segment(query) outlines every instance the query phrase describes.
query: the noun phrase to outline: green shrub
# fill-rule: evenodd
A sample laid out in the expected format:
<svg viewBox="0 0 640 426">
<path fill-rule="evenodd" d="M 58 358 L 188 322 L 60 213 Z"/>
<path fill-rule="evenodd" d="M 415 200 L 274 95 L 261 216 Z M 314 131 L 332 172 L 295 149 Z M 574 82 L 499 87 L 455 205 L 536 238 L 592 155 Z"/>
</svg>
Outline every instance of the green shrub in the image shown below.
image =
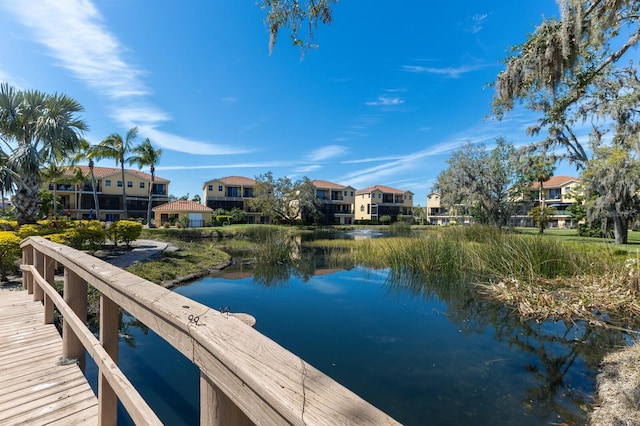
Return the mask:
<svg viewBox="0 0 640 426">
<path fill-rule="evenodd" d="M 8 231 L 0 231 L 0 276 L 3 281 L 7 281 L 7 277 L 10 272 L 15 272 L 15 263 L 21 255 L 21 250 L 20 245 L 21 239 L 12 232 Z"/>
<path fill-rule="evenodd" d="M 18 225 L 17 226 L 17 221 L 12 221 L 1 219 L 0 220 L 0 230 L 5 231 L 14 231 L 17 229 Z"/>
<path fill-rule="evenodd" d="M 64 234 L 65 238 L 65 243 L 70 246 L 77 249 L 86 249 L 94 251 L 100 248 L 106 242 L 106 233 L 99 221 L 82 221 L 77 223 L 76 227 L 68 231 Z"/>
<path fill-rule="evenodd" d="M 131 242 L 139 238 L 142 232 L 142 224 L 135 221 L 127 220 L 121 220 L 111 224 L 106 230 L 106 234 L 113 242 L 116 247 L 119 243 L 123 243 L 128 247 L 130 247 Z"/>
</svg>

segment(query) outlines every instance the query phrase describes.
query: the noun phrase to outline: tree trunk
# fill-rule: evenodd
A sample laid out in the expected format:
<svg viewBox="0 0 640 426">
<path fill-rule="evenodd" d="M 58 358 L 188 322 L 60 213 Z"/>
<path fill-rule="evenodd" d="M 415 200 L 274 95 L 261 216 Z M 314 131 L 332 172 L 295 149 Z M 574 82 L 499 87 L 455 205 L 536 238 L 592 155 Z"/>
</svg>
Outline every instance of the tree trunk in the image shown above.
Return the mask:
<svg viewBox="0 0 640 426">
<path fill-rule="evenodd" d="M 540 207 L 541 209 L 540 216 L 539 233 L 542 234 L 544 233 L 545 225 L 545 198 L 544 194 L 543 181 L 541 180 L 539 181 L 540 185 L 540 197 L 539 195 L 540 203 Z"/>
<path fill-rule="evenodd" d="M 100 220 L 100 212 L 99 201 L 97 193 L 97 188 L 96 181 L 94 173 L 94 167 L 93 160 L 91 160 L 89 165 L 91 177 L 92 187 L 93 196 L 94 200 L 94 206 L 96 210 L 96 216 L 97 220 Z"/>
<path fill-rule="evenodd" d="M 149 194 L 148 199 L 147 220 L 147 225 L 150 229 L 152 227 L 151 223 L 152 209 L 152 202 L 154 179 L 154 171 L 152 166 L 151 173 L 151 181 L 148 193 Z"/>
<path fill-rule="evenodd" d="M 614 235 L 616 244 L 627 244 L 628 240 L 628 222 L 627 220 L 616 215 L 613 217 L 614 225 Z"/>
<path fill-rule="evenodd" d="M 39 180 L 37 175 L 33 176 L 26 176 L 22 178 L 23 185 L 18 190 L 15 196 L 14 202 L 15 208 L 15 214 L 19 225 L 36 223 L 39 210 L 38 200 Z"/>
<path fill-rule="evenodd" d="M 122 188 L 123 211 L 123 218 L 121 218 L 125 220 L 128 219 L 127 207 L 126 200 L 126 184 L 125 179 L 124 162 L 120 160 L 121 166 Z"/>
</svg>

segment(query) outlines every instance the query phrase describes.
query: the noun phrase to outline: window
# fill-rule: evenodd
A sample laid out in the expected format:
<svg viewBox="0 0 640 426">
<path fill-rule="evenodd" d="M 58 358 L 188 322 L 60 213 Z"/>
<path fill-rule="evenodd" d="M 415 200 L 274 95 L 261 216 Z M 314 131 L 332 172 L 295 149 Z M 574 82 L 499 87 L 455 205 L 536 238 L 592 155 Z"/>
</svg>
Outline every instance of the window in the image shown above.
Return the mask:
<svg viewBox="0 0 640 426">
<path fill-rule="evenodd" d="M 363 212 L 364 210 L 364 205 L 361 205 L 360 207 L 360 211 Z"/>
<path fill-rule="evenodd" d="M 117 187 L 121 188 L 122 186 L 123 188 L 123 182 L 119 180 L 117 182 Z"/>
<path fill-rule="evenodd" d="M 567 194 L 571 192 L 571 188 L 572 187 L 568 186 L 566 187 L 565 188 L 565 194 Z"/>
<path fill-rule="evenodd" d="M 350 196 L 354 196 L 354 192 L 352 190 L 350 193 Z"/>
<path fill-rule="evenodd" d="M 218 191 L 221 192 L 223 191 L 223 186 L 221 185 L 218 186 Z"/>
<path fill-rule="evenodd" d="M 378 198 L 381 198 L 382 194 L 380 193 L 378 193 Z"/>
<path fill-rule="evenodd" d="M 105 179 L 105 185 L 106 187 L 110 187 L 111 185 L 111 180 L 107 179 L 106 181 Z"/>
<path fill-rule="evenodd" d="M 371 199 L 371 194 L 367 194 L 369 199 L 370 197 Z"/>
<path fill-rule="evenodd" d="M 208 191 L 213 191 L 213 185 L 208 185 Z"/>
<path fill-rule="evenodd" d="M 347 191 L 344 191 L 343 195 L 346 196 L 347 196 Z"/>
<path fill-rule="evenodd" d="M 141 182 L 140 181 L 139 186 L 140 189 L 144 189 L 145 187 L 145 182 Z"/>
<path fill-rule="evenodd" d="M 127 186 L 128 188 L 132 188 L 133 186 L 133 182 L 131 181 L 127 181 Z"/>
</svg>

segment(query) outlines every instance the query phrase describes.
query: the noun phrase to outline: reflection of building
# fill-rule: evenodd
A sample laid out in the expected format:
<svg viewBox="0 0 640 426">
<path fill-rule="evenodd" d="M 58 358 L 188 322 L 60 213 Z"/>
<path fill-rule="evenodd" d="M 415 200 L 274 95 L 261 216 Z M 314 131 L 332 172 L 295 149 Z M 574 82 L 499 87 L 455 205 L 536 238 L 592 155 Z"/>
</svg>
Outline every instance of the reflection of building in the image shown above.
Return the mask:
<svg viewBox="0 0 640 426">
<path fill-rule="evenodd" d="M 452 209 L 447 209 L 441 205 L 441 194 L 438 192 L 433 192 L 427 195 L 426 208 L 426 219 L 428 224 L 437 225 L 460 224 L 468 224 L 472 223 L 472 219 L 468 212 L 468 207 L 466 206 L 459 205 Z"/>
<path fill-rule="evenodd" d="M 121 168 L 94 167 L 94 174 L 96 181 L 96 191 L 102 220 L 118 220 L 122 218 L 123 210 L 123 202 L 122 191 L 124 186 L 126 193 L 127 213 L 130 218 L 147 218 L 148 194 L 152 176 L 137 170 L 126 169 L 123 183 Z M 42 188 L 54 193 L 54 184 L 56 195 L 64 205 L 64 213 L 73 218 L 88 218 L 95 217 L 96 211 L 93 194 L 90 171 L 88 166 L 74 166 L 65 168 L 63 176 L 54 183 L 47 183 Z M 168 201 L 168 180 L 155 176 L 152 191 L 152 207 Z M 76 169 L 82 171 L 82 182 L 73 182 Z"/>
<path fill-rule="evenodd" d="M 356 191 L 355 204 L 355 220 L 365 220 L 378 221 L 384 216 L 389 216 L 392 221 L 402 220 L 404 216 L 412 216 L 413 194 L 411 191 L 406 191 L 380 185 L 375 185 Z"/>
<path fill-rule="evenodd" d="M 545 206 L 555 209 L 555 214 L 549 218 L 546 226 L 549 228 L 568 228 L 578 225 L 571 222 L 570 212 L 566 209 L 577 200 L 574 197 L 582 192 L 579 179 L 571 176 L 555 176 L 542 183 L 542 187 Z M 510 220 L 510 224 L 514 226 L 534 226 L 532 218 L 525 211 L 518 215 L 514 215 Z M 540 184 L 537 182 L 531 186 L 530 198 L 531 202 L 530 207 L 536 207 L 541 204 L 540 189 Z"/>
<path fill-rule="evenodd" d="M 231 176 L 222 178 L 210 180 L 203 184 L 203 203 L 208 207 L 214 210 L 219 209 L 230 211 L 235 208 L 246 212 L 247 223 L 260 223 L 261 219 L 261 213 L 252 211 L 248 205 L 248 201 L 254 198 L 254 190 L 256 183 L 255 179 L 239 176 Z"/>
<path fill-rule="evenodd" d="M 321 180 L 313 180 L 312 183 L 316 189 L 316 195 L 322 204 L 319 209 L 323 216 L 323 222 L 327 224 L 353 224 L 354 213 L 355 187 L 341 185 L 327 181 Z"/>
</svg>

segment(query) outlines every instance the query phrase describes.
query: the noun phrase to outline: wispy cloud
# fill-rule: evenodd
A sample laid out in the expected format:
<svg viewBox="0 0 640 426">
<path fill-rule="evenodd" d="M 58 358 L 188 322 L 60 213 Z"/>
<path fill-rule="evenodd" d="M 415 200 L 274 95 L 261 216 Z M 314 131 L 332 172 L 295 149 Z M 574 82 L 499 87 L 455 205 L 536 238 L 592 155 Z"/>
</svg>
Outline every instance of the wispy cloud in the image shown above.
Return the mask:
<svg viewBox="0 0 640 426">
<path fill-rule="evenodd" d="M 309 161 L 322 161 L 344 155 L 348 150 L 345 146 L 337 145 L 328 145 L 315 150 L 310 153 L 308 157 Z"/>
<path fill-rule="evenodd" d="M 488 14 L 475 14 L 468 18 L 471 21 L 469 26 L 465 30 L 471 33 L 474 34 L 480 33 L 479 32 L 483 29 L 483 25 L 488 16 Z"/>
<path fill-rule="evenodd" d="M 300 173 L 305 173 L 314 172 L 319 170 L 322 169 L 322 165 L 310 165 L 306 166 L 302 166 L 295 169 L 295 172 Z"/>
<path fill-rule="evenodd" d="M 367 106 L 384 106 L 386 107 L 400 105 L 406 102 L 405 100 L 399 97 L 395 96 L 381 95 L 374 101 L 365 102 Z"/>
<path fill-rule="evenodd" d="M 40 0 L 36 2 L 25 2 L 16 7 L 14 3 L 2 2 L 6 13 L 11 13 L 30 31 L 33 38 L 48 49 L 49 54 L 63 67 L 101 96 L 105 98 L 113 118 L 124 127 L 138 126 L 141 134 L 164 148 L 177 151 L 210 155 L 233 154 L 247 151 L 232 147 L 191 140 L 187 138 L 163 132 L 157 128 L 163 122 L 171 120 L 170 115 L 148 102 L 148 96 L 151 94 L 143 79 L 145 72 L 126 60 L 127 50 L 108 29 L 103 18 L 91 0 Z"/>
<path fill-rule="evenodd" d="M 486 67 L 486 65 L 476 64 L 478 65 L 468 65 L 457 67 L 445 67 L 441 68 L 435 67 L 428 67 L 416 65 L 406 65 L 402 66 L 402 69 L 408 72 L 417 73 L 424 73 L 442 75 L 446 76 L 450 78 L 458 78 L 464 74 L 475 71 L 482 68 Z"/>
</svg>

